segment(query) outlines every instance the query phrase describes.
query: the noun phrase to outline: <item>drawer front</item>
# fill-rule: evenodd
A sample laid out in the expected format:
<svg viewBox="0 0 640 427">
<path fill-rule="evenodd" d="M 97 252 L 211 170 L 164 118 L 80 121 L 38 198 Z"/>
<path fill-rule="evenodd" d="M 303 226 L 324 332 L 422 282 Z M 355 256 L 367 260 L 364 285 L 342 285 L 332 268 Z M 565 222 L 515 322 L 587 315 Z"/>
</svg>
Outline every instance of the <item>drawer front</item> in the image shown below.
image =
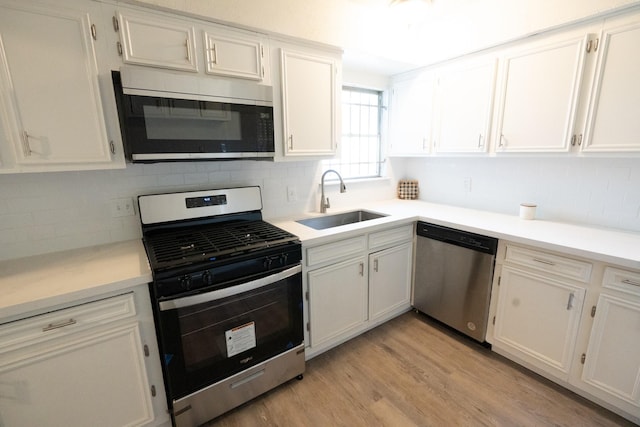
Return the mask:
<svg viewBox="0 0 640 427">
<path fill-rule="evenodd" d="M 133 292 L 105 299 L 63 309 L 1 325 L 0 330 L 0 353 L 13 350 L 79 332 L 94 327 L 110 323 L 127 318 L 135 317 L 136 313 Z"/>
<path fill-rule="evenodd" d="M 365 236 L 363 235 L 320 246 L 309 248 L 306 251 L 306 265 L 311 266 L 320 265 L 328 262 L 337 261 L 343 261 L 345 257 L 362 254 L 362 252 L 366 250 L 366 243 Z"/>
<path fill-rule="evenodd" d="M 368 240 L 368 245 L 369 249 L 376 249 L 406 242 L 412 240 L 414 235 L 414 229 L 412 224 L 378 232 L 370 233 Z"/>
<path fill-rule="evenodd" d="M 586 283 L 590 280 L 592 268 L 592 264 L 544 252 L 522 248 L 516 246 L 508 245 L 506 249 L 505 261 L 507 262 L 524 266 L 537 270 Z"/>
<path fill-rule="evenodd" d="M 640 297 L 640 272 L 634 272 L 606 266 L 603 281 L 603 288 L 615 290 Z"/>
</svg>

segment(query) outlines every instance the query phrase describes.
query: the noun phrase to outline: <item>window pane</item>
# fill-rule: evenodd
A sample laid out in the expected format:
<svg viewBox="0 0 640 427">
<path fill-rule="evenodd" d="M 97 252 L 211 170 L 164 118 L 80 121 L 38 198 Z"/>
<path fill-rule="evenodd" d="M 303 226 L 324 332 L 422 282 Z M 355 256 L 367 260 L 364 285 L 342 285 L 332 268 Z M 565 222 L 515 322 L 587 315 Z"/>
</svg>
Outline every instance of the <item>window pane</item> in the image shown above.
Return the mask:
<svg viewBox="0 0 640 427">
<path fill-rule="evenodd" d="M 332 159 L 323 161 L 323 169 L 336 169 L 345 178 L 373 177 L 380 176 L 381 165 L 380 132 L 380 116 L 381 92 L 364 89 L 344 87 L 342 91 L 342 132 L 340 158 Z"/>
</svg>

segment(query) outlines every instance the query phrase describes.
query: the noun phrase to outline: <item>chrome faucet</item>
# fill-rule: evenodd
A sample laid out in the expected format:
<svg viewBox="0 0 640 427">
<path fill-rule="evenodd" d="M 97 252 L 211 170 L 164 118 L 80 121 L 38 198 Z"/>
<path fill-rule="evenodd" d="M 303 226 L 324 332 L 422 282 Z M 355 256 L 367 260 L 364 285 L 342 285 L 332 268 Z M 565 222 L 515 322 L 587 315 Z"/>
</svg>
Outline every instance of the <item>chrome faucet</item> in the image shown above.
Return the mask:
<svg viewBox="0 0 640 427">
<path fill-rule="evenodd" d="M 321 179 L 321 192 L 320 213 L 326 213 L 326 209 L 330 207 L 329 198 L 325 198 L 324 187 L 324 180 L 327 173 L 332 172 L 336 174 L 340 180 L 340 193 L 346 193 L 346 187 L 342 178 L 340 174 L 335 170 L 331 169 L 324 172 Z"/>
</svg>

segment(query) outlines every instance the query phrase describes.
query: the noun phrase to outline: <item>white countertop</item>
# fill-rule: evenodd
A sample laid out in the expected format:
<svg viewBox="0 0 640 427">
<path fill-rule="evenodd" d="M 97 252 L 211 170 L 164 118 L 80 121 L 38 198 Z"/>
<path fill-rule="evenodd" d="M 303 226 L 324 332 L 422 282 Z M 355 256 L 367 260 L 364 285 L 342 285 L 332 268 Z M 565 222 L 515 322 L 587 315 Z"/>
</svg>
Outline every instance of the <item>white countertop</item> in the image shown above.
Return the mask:
<svg viewBox="0 0 640 427">
<path fill-rule="evenodd" d="M 35 256 L 0 262 L 0 319 L 8 319 L 28 313 L 110 292 L 131 288 L 151 281 L 152 277 L 147 257 L 140 239 L 123 242 Z"/>
<path fill-rule="evenodd" d="M 318 231 L 294 221 L 301 218 L 325 215 L 317 213 L 268 221 L 298 236 L 305 246 L 320 244 L 341 237 L 347 237 L 386 226 L 390 227 L 421 220 L 499 238 L 605 262 L 624 267 L 640 270 L 640 234 L 539 220 L 524 220 L 514 216 L 417 201 L 401 200 L 379 201 L 341 210 L 365 209 L 390 215 L 383 218 Z M 141 241 L 137 239 L 129 241 L 0 262 L 0 319 L 12 320 L 18 316 L 83 299 L 136 286 L 150 282 L 152 277 L 145 251 Z M 330 209 L 328 215 L 341 211 Z"/>
<path fill-rule="evenodd" d="M 345 237 L 385 224 L 397 224 L 419 220 L 520 243 L 610 263 L 629 268 L 640 269 L 640 234 L 615 230 L 589 227 L 558 222 L 539 220 L 524 220 L 515 215 L 509 215 L 412 200 L 395 200 L 376 202 L 338 211 L 329 209 L 328 214 L 357 209 L 364 209 L 387 214 L 389 217 L 323 230 L 315 230 L 294 221 L 298 219 L 325 214 L 300 215 L 300 217 L 271 220 L 273 224 L 299 236 L 305 245 L 316 245 L 335 238 L 337 233 L 344 233 Z"/>
</svg>

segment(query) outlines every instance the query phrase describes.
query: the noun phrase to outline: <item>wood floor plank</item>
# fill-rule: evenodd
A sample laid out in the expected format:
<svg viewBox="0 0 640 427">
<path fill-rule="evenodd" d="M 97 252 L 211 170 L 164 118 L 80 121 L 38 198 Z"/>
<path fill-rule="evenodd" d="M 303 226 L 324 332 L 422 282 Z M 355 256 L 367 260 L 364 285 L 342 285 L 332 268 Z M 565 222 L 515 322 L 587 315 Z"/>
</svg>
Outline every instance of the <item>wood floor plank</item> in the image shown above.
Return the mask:
<svg viewBox="0 0 640 427">
<path fill-rule="evenodd" d="M 606 427 L 635 425 L 622 418 L 501 357 L 475 342 L 452 332 L 422 315 L 409 312 L 309 361 L 303 380 L 293 380 L 212 421 L 209 425 L 224 427 L 255 426 L 307 426 L 312 427 L 407 426 L 599 426 Z"/>
</svg>

